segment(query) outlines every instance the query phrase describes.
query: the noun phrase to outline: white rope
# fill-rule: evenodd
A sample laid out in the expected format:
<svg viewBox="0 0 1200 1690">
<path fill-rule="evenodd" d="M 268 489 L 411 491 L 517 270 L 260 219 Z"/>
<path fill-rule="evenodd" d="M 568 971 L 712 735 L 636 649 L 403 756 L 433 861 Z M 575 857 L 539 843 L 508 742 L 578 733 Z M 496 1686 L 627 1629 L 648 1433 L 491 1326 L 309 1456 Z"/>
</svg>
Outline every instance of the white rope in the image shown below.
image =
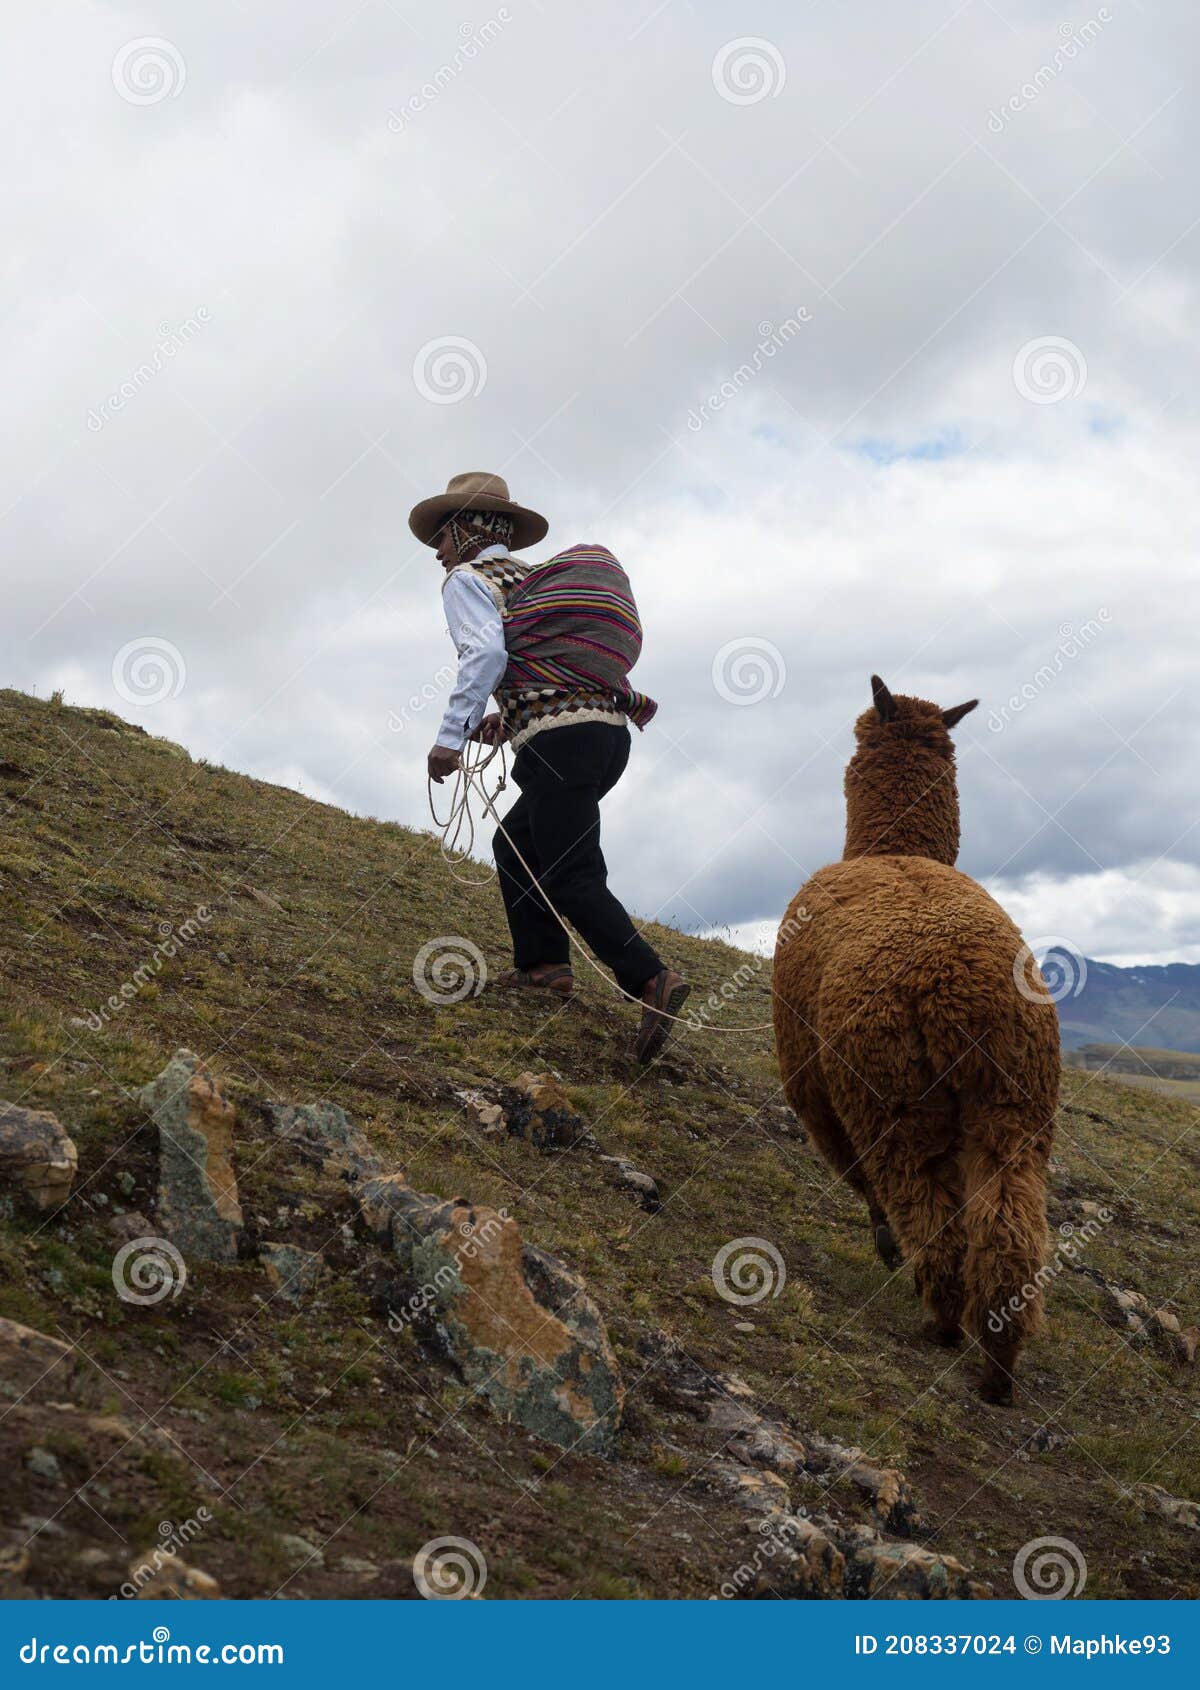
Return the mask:
<svg viewBox="0 0 1200 1690">
<path fill-rule="evenodd" d="M 495 875 L 494 868 L 489 870 L 483 880 L 471 881 L 457 873 L 458 866 L 469 856 L 475 840 L 475 821 L 470 809 L 471 789 L 476 789 L 486 812 L 491 816 L 525 872 L 562 928 L 567 940 L 610 991 L 628 1002 L 624 992 L 579 941 L 557 910 L 532 869 L 509 834 L 495 807 L 494 800 L 507 785 L 507 768 L 502 745 L 493 746 L 483 755 L 469 742 L 464 748 L 451 792 L 450 813 L 445 822 L 437 814 L 431 778 L 427 781 L 431 814 L 442 836 L 442 855 L 455 877 L 467 885 L 483 885 Z M 756 1033 L 774 1028 L 773 1020 L 747 1026 L 707 1026 L 708 1031 L 724 1035 Z M 481 775 L 498 753 L 501 758 L 501 778 L 489 796 Z M 662 1008 L 654 1012 L 666 1019 L 697 1030 L 695 1017 L 673 1015 Z M 461 843 L 465 832 L 466 844 Z"/>
</svg>

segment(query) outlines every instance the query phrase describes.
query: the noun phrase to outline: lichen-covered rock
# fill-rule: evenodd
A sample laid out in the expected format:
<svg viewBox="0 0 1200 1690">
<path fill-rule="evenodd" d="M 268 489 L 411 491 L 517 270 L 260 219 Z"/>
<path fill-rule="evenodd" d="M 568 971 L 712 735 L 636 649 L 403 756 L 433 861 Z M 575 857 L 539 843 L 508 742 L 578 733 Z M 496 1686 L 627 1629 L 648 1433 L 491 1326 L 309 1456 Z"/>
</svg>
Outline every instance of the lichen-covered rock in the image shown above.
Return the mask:
<svg viewBox="0 0 1200 1690">
<path fill-rule="evenodd" d="M 844 1596 L 846 1558 L 826 1532 L 811 1521 L 801 1517 L 786 1515 L 769 1523 L 769 1536 L 766 1531 L 756 1553 L 762 1558 L 752 1585 L 746 1594 L 753 1598 L 777 1598 L 797 1600 L 838 1600 Z"/>
<path fill-rule="evenodd" d="M 325 1102 L 297 1106 L 274 1104 L 266 1105 L 267 1117 L 273 1131 L 295 1148 L 303 1161 L 326 1175 L 355 1183 L 383 1173 L 384 1164 L 359 1128 L 354 1125 L 341 1107 Z"/>
<path fill-rule="evenodd" d="M 11 1320 L 0 1318 L 0 1395 L 12 1401 L 43 1402 L 60 1399 L 69 1393 L 76 1371 L 75 1354 L 69 1345 Z"/>
<path fill-rule="evenodd" d="M 991 1597 L 988 1588 L 973 1578 L 966 1568 L 954 1556 L 938 1554 L 910 1543 L 882 1541 L 857 1545 L 848 1556 L 846 1566 L 846 1596 L 857 1599 L 944 1600 L 982 1600 Z"/>
<path fill-rule="evenodd" d="M 40 1211 L 59 1207 L 70 1194 L 78 1163 L 76 1146 L 54 1115 L 48 1112 L 29 1109 L 0 1100 L 0 1184 L 16 1189 Z"/>
<path fill-rule="evenodd" d="M 286 1301 L 299 1304 L 306 1294 L 315 1288 L 324 1274 L 325 1266 L 322 1256 L 285 1243 L 267 1243 L 260 1247 L 260 1258 L 272 1287 Z"/>
<path fill-rule="evenodd" d="M 517 1077 L 514 1087 L 505 1089 L 501 1098 L 507 1130 L 514 1136 L 521 1137 L 540 1149 L 584 1149 L 595 1151 L 599 1148 L 591 1129 L 572 1107 L 561 1083 L 551 1074 L 524 1073 Z"/>
<path fill-rule="evenodd" d="M 236 1117 L 234 1107 L 223 1097 L 208 1067 L 194 1053 L 180 1049 L 157 1077 L 138 1094 L 158 1127 L 160 1156 L 157 1225 L 189 1260 L 235 1261 L 243 1221 L 233 1163 L 233 1129 Z"/>
<path fill-rule="evenodd" d="M 503 1212 L 417 1193 L 397 1175 L 366 1181 L 359 1195 L 361 1214 L 380 1242 L 392 1251 L 416 1289 L 413 1305 L 427 1308 L 465 1380 L 479 1390 L 500 1413 L 555 1444 L 586 1450 L 608 1450 L 618 1428 L 625 1398 L 620 1372 L 602 1320 L 581 1279 L 557 1259 L 523 1242 L 517 1223 Z"/>
</svg>

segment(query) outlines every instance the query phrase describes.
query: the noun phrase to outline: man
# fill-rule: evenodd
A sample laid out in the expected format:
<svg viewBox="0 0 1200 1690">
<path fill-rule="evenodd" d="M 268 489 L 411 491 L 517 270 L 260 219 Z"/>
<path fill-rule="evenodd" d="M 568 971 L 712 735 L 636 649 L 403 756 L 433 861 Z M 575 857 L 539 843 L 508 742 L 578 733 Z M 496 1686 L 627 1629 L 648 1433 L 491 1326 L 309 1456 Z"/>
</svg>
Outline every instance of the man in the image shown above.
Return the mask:
<svg viewBox="0 0 1200 1690">
<path fill-rule="evenodd" d="M 569 657 L 553 666 L 563 684 L 530 684 L 530 677 L 506 646 L 505 613 L 509 595 L 530 573 L 530 567 L 512 554 L 544 538 L 549 526 L 542 516 L 513 502 L 501 477 L 476 471 L 451 478 L 446 493 L 421 501 L 410 514 L 410 527 L 418 539 L 434 548 L 444 571 L 443 602 L 459 658 L 458 675 L 427 767 L 437 784 L 459 768 L 466 739 L 509 743 L 515 754 L 511 777 L 522 793 L 492 840 L 499 882 L 514 946 L 514 966 L 499 983 L 569 997 L 574 993 L 569 940 L 554 910 L 572 924 L 630 997 L 644 1005 L 636 1046 L 639 1061 L 649 1062 L 658 1054 L 690 989 L 641 936 L 610 889 L 600 842 L 600 801 L 620 779 L 631 751 L 628 718 L 647 720 L 655 705 L 628 688 L 619 632 L 607 639 L 601 666 L 605 684 L 571 671 Z M 583 569 L 610 567 L 625 581 L 616 560 L 601 548 L 578 548 L 545 567 L 581 559 Z M 488 698 L 494 691 L 501 709 L 485 716 Z M 520 859 L 542 884 L 543 898 Z M 641 646 L 635 609 L 630 618 Z"/>
</svg>

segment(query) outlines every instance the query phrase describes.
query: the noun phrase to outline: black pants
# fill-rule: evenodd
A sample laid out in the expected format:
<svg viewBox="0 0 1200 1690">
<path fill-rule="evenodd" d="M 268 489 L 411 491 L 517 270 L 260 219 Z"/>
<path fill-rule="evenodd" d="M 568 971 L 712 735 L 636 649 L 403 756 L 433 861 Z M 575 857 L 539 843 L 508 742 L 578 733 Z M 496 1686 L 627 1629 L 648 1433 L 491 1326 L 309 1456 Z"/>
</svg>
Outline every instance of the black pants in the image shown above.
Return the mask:
<svg viewBox="0 0 1200 1690">
<path fill-rule="evenodd" d="M 552 905 L 570 922 L 627 993 L 636 996 L 664 966 L 653 949 L 637 934 L 627 912 L 607 887 L 607 871 L 600 845 L 600 801 L 624 773 L 630 750 L 629 729 L 615 724 L 589 722 L 543 730 L 519 748 L 511 774 L 522 795 L 503 819 L 504 828 L 543 886 Z M 492 844 L 518 969 L 542 963 L 566 964 L 571 957 L 567 935 L 526 873 L 503 833 L 497 831 Z"/>
</svg>

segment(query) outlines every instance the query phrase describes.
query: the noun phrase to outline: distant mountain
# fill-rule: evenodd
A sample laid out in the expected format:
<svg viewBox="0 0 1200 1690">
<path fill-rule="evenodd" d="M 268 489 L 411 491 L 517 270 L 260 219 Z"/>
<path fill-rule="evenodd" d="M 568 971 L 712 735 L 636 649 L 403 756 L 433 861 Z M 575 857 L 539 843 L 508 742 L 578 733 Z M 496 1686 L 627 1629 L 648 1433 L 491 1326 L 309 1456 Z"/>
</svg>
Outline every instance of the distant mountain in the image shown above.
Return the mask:
<svg viewBox="0 0 1200 1690">
<path fill-rule="evenodd" d="M 1121 967 L 1081 957 L 1059 947 L 1048 951 L 1040 968 L 1057 1003 L 1064 1047 L 1075 1048 L 1088 1043 L 1127 1043 L 1133 1046 L 1200 1053 L 1200 964 L 1175 963 L 1153 966 Z"/>
</svg>

